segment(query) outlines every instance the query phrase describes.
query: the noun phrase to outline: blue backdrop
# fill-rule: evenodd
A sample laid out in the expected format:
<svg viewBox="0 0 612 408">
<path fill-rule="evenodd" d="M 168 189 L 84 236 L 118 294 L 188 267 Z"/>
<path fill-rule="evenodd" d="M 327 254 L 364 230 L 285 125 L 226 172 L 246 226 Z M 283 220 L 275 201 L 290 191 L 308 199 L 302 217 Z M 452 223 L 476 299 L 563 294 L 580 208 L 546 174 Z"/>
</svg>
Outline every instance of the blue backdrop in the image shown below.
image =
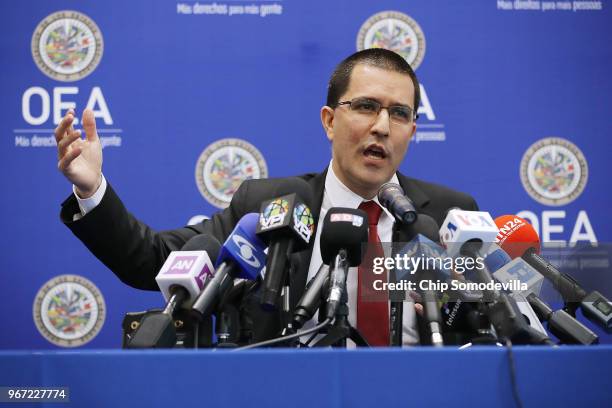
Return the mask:
<svg viewBox="0 0 612 408">
<path fill-rule="evenodd" d="M 204 196 L 202 182 L 206 177 L 218 194 L 229 194 L 235 186 L 226 178 L 230 159 L 235 158 L 234 177 L 262 174 L 274 177 L 323 170 L 330 160 L 330 147 L 319 121 L 319 109 L 325 103 L 327 81 L 336 63 L 361 47 L 379 45 L 405 52 L 421 81 L 424 95 L 417 134 L 400 169 L 406 174 L 471 193 L 492 216 L 520 213 L 534 223 L 544 240 L 609 242 L 612 237 L 610 174 L 612 79 L 609 73 L 612 63 L 612 16 L 606 3 L 597 1 L 377 1 L 262 1 L 222 0 L 216 3 L 181 0 L 111 2 L 35 0 L 21 3 L 3 2 L 0 6 L 2 71 L 0 92 L 2 217 L 0 284 L 4 292 L 2 348 L 56 348 L 39 331 L 34 321 L 42 319 L 37 300 L 59 338 L 77 337 L 88 329 L 93 292 L 64 288 L 55 298 L 38 291 L 50 280 L 62 275 L 78 275 L 94 284 L 105 301 L 105 319 L 98 334 L 82 347 L 119 347 L 123 313 L 162 306 L 160 293 L 139 291 L 123 285 L 59 221 L 59 207 L 72 188 L 57 170 L 57 152 L 49 138 L 59 119 L 73 102 L 79 115 L 88 103 L 96 111 L 98 128 L 105 144 L 103 172 L 131 212 L 157 230 L 186 225 L 196 215 L 210 216 L 219 206 Z M 206 168 L 202 152 L 212 143 L 229 138 L 249 142 L 261 155 L 242 143 L 233 149 L 208 151 L 221 155 Z M 599 288 L 611 298 L 608 269 L 599 272 Z M 75 296 L 71 305 L 62 304 L 61 296 Z"/>
</svg>

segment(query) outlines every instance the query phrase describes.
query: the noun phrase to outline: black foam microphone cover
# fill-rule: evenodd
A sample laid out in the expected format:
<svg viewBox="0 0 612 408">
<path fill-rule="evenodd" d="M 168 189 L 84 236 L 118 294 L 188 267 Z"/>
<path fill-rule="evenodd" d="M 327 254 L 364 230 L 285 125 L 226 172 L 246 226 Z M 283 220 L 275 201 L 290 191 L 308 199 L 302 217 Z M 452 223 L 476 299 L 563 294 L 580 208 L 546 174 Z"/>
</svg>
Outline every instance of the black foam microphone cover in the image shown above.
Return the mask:
<svg viewBox="0 0 612 408">
<path fill-rule="evenodd" d="M 181 251 L 199 251 L 203 250 L 206 251 L 211 261 L 215 263 L 218 257 L 221 247 L 221 243 L 213 236 L 205 234 L 200 234 L 191 238 L 185 243 L 181 249 Z"/>
<path fill-rule="evenodd" d="M 437 243 L 440 241 L 439 236 L 439 227 L 433 218 L 425 214 L 419 213 L 415 222 L 411 224 L 400 224 L 399 226 L 397 238 L 394 240 L 397 242 L 408 242 L 415 238 L 419 234 L 420 234 Z"/>
<path fill-rule="evenodd" d="M 321 256 L 324 264 L 329 265 L 342 248 L 347 251 L 348 264 L 353 267 L 361 264 L 363 256 L 362 249 L 362 244 L 368 243 L 368 218 L 366 213 L 361 210 L 348 208 L 336 207 L 328 210 L 323 223 L 320 239 Z"/>
<path fill-rule="evenodd" d="M 384 184 L 380 187 L 377 195 L 379 201 L 382 206 L 389 210 L 400 223 L 411 224 L 415 222 L 418 216 L 414 204 L 410 198 L 406 196 L 402 187 L 396 183 L 389 182 Z"/>
<path fill-rule="evenodd" d="M 313 195 L 312 190 L 310 186 L 307 182 L 300 178 L 296 177 L 291 177 L 284 179 L 279 179 L 279 180 L 275 189 L 272 197 L 279 197 L 290 194 L 296 194 L 302 199 L 304 204 L 310 208 L 312 208 L 313 199 Z"/>
</svg>

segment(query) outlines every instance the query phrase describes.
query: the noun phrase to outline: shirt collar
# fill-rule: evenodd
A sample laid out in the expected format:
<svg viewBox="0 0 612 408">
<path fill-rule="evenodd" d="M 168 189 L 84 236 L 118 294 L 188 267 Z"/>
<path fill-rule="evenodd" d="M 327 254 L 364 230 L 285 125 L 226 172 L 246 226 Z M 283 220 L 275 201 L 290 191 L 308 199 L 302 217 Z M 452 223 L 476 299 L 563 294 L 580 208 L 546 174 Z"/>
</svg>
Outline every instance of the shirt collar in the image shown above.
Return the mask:
<svg viewBox="0 0 612 408">
<path fill-rule="evenodd" d="M 330 201 L 331 207 L 359 208 L 360 203 L 367 200 L 352 191 L 339 180 L 335 174 L 332 166 L 333 158 L 330 162 L 325 182 L 325 192 Z M 393 218 L 392 214 L 383 206 L 380 203 L 377 196 L 372 199 L 382 208 L 384 213 L 389 217 Z M 399 181 L 395 172 L 389 181 L 390 182 L 399 184 Z"/>
</svg>

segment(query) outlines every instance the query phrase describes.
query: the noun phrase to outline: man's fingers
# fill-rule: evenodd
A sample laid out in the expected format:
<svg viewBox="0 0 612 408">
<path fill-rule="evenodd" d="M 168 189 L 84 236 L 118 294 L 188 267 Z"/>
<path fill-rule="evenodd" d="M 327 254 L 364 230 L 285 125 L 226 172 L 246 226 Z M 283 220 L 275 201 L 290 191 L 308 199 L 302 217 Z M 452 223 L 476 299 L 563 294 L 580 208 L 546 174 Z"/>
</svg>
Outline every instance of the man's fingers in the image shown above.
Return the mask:
<svg viewBox="0 0 612 408">
<path fill-rule="evenodd" d="M 81 154 L 82 150 L 81 144 L 75 144 L 58 162 L 58 168 L 61 172 L 65 171 L 72 161 L 78 157 Z"/>
<path fill-rule="evenodd" d="M 95 120 L 93 112 L 91 109 L 86 109 L 83 113 L 82 120 L 82 124 L 84 131 L 85 129 L 86 137 L 89 141 L 94 141 L 98 138 Z"/>
<path fill-rule="evenodd" d="M 80 129 L 75 131 L 69 131 L 67 135 L 62 138 L 58 143 L 58 158 L 61 160 L 66 154 L 68 150 L 70 145 L 81 137 L 81 133 Z"/>
<path fill-rule="evenodd" d="M 417 314 L 422 317 L 424 312 L 423 305 L 419 303 L 415 303 L 414 307 Z"/>
<path fill-rule="evenodd" d="M 58 144 L 64 136 L 68 128 L 72 128 L 74 117 L 74 112 L 70 109 L 63 118 L 62 120 L 56 128 L 54 133 L 56 141 Z"/>
</svg>

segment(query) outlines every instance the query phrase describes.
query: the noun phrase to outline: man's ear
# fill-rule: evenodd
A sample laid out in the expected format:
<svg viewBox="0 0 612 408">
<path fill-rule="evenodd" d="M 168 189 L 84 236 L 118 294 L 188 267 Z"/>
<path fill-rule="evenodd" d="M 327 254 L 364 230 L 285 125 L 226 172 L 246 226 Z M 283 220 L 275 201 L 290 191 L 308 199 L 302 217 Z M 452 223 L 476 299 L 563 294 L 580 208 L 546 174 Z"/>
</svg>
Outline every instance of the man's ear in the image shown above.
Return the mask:
<svg viewBox="0 0 612 408">
<path fill-rule="evenodd" d="M 334 115 L 334 111 L 331 107 L 327 106 L 323 106 L 320 111 L 321 121 L 323 127 L 326 133 L 328 140 L 333 141 L 334 135 L 333 127 Z"/>
<path fill-rule="evenodd" d="M 412 128 L 409 135 L 409 142 L 412 139 L 416 132 L 416 128 L 417 128 L 415 120 L 413 120 L 412 123 Z"/>
</svg>

